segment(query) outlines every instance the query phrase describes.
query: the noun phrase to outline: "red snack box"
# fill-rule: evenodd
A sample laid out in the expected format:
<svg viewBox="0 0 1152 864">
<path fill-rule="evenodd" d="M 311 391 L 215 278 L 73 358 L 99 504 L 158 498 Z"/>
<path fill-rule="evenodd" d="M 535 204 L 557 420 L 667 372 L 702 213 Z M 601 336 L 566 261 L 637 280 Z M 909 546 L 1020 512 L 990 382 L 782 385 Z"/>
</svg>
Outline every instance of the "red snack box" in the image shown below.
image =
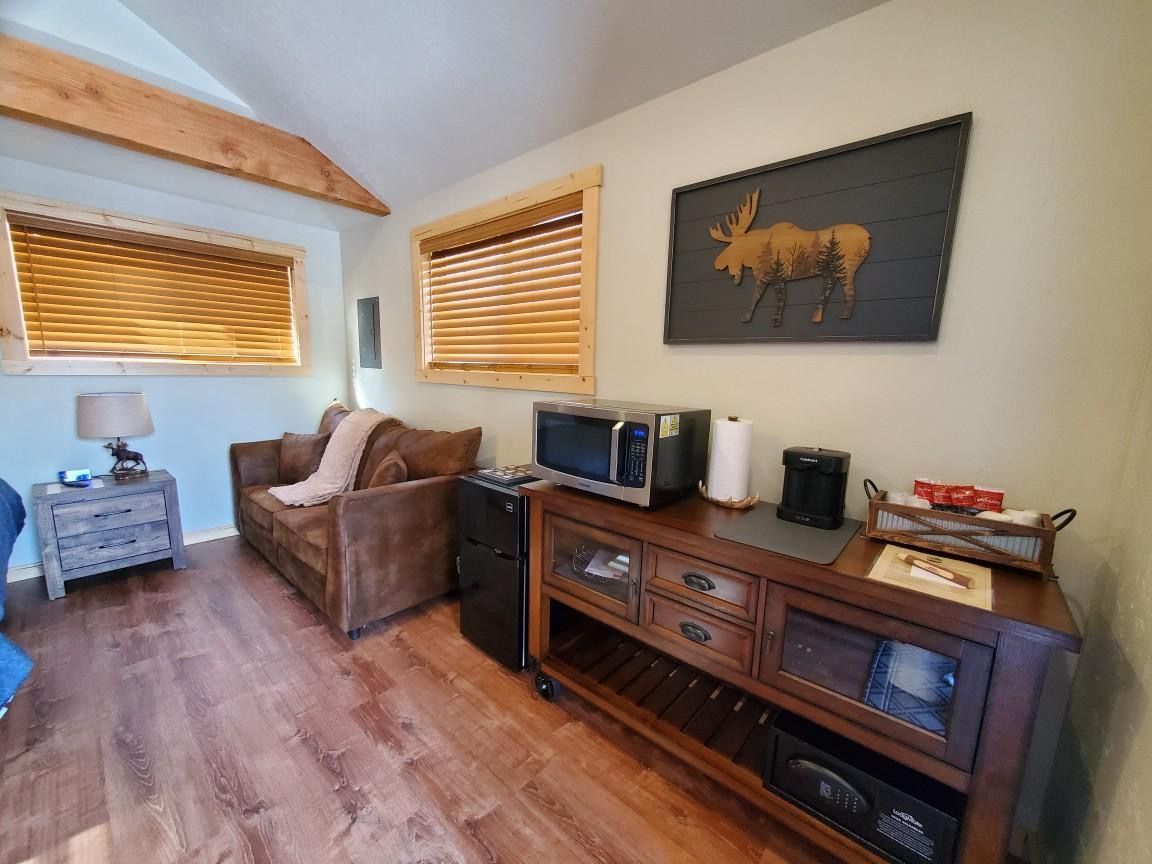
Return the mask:
<svg viewBox="0 0 1152 864">
<path fill-rule="evenodd" d="M 951 486 L 948 484 L 932 482 L 929 500 L 931 504 L 949 506 L 951 505 Z"/>
<path fill-rule="evenodd" d="M 914 496 L 932 502 L 932 488 L 933 484 L 931 480 L 926 478 L 916 478 L 914 481 Z"/>
<path fill-rule="evenodd" d="M 970 508 L 976 506 L 975 499 L 975 488 L 971 485 L 955 485 L 950 487 L 950 502 L 952 506 Z"/>
<path fill-rule="evenodd" d="M 1004 490 L 976 486 L 974 489 L 974 506 L 986 511 L 999 512 L 1003 509 Z"/>
</svg>

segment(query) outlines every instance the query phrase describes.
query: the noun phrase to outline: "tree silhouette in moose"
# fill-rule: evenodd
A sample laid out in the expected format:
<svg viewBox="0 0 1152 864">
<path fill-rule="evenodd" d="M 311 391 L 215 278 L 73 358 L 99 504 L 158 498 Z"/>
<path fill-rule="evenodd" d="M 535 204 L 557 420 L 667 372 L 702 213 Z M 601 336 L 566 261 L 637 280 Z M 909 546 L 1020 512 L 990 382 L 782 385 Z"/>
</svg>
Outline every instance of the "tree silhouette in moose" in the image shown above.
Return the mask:
<svg viewBox="0 0 1152 864">
<path fill-rule="evenodd" d="M 787 283 L 794 280 L 819 276 L 824 284 L 819 303 L 811 316 L 811 323 L 823 323 L 826 305 L 837 285 L 841 288 L 844 304 L 839 318 L 850 319 L 853 315 L 855 300 L 855 274 L 870 252 L 871 235 L 861 224 L 845 223 L 809 231 L 788 222 L 779 222 L 766 229 L 749 230 L 757 211 L 760 193 L 758 189 L 747 195 L 736 213 L 726 216 L 727 234 L 718 222 L 708 230 L 711 237 L 729 245 L 714 259 L 715 270 L 727 269 L 737 285 L 741 283 L 745 267 L 752 271 L 755 283 L 752 301 L 739 320 L 749 323 L 768 286 L 774 287 L 776 303 L 772 326 L 781 327 L 787 298 Z"/>
</svg>

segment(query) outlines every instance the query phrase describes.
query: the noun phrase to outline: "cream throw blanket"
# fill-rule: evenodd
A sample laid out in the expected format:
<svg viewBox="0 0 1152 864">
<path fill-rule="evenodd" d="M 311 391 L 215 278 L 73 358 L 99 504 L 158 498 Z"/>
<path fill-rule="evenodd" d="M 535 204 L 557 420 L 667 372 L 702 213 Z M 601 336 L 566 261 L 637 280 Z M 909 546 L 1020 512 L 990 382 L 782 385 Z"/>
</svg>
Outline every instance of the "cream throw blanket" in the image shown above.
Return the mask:
<svg viewBox="0 0 1152 864">
<path fill-rule="evenodd" d="M 323 454 L 318 470 L 303 481 L 294 484 L 269 488 L 269 493 L 285 504 L 295 506 L 309 506 L 324 503 L 334 496 L 351 488 L 355 479 L 355 474 L 368 437 L 374 427 L 389 416 L 372 409 L 360 409 L 350 412 L 336 427 Z"/>
</svg>

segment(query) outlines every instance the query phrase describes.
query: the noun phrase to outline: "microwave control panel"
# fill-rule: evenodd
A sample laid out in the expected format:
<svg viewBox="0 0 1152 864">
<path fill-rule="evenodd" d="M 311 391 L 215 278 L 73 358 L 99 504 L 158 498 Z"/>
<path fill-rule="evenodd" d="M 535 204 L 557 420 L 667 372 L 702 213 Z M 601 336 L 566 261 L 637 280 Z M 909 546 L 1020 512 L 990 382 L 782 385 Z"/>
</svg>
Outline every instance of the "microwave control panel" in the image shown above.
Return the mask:
<svg viewBox="0 0 1152 864">
<path fill-rule="evenodd" d="M 626 423 L 625 428 L 625 439 L 622 443 L 623 451 L 620 461 L 621 467 L 618 480 L 621 485 L 640 488 L 644 487 L 646 480 L 646 467 L 648 450 L 649 428 L 646 424 L 638 423 Z"/>
</svg>

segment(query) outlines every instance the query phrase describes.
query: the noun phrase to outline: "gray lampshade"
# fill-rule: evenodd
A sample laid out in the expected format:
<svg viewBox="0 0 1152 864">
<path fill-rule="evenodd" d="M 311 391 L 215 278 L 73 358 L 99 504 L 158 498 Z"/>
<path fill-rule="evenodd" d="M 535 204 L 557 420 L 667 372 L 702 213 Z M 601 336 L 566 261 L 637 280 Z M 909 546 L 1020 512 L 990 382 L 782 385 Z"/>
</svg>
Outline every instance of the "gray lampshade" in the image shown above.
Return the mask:
<svg viewBox="0 0 1152 864">
<path fill-rule="evenodd" d="M 150 434 L 155 430 L 144 393 L 119 392 L 82 394 L 77 395 L 77 433 L 79 438 L 99 438 L 132 437 Z"/>
</svg>

